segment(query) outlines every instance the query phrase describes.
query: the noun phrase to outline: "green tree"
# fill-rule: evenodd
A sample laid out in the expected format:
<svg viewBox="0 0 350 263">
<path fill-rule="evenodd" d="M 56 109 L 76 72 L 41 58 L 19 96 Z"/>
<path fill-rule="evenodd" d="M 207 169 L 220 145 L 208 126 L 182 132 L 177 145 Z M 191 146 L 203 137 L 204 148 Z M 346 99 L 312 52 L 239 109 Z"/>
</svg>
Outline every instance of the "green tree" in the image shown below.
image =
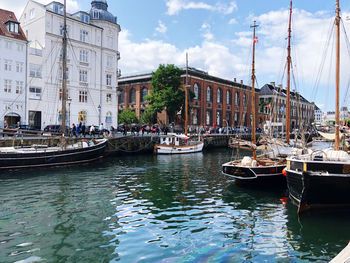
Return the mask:
<svg viewBox="0 0 350 263">
<path fill-rule="evenodd" d="M 140 122 L 144 124 L 153 124 L 156 120 L 155 116 L 156 114 L 155 112 L 150 109 L 152 108 L 148 108 L 141 114 L 140 118 Z"/>
<path fill-rule="evenodd" d="M 127 109 L 126 109 L 122 111 L 118 116 L 119 123 L 129 124 L 134 123 L 138 123 L 138 120 L 135 112 Z"/>
<path fill-rule="evenodd" d="M 152 73 L 152 78 L 151 82 L 152 88 L 149 95 L 145 98 L 148 100 L 150 106 L 150 110 L 155 113 L 161 113 L 165 108 L 170 121 L 174 121 L 177 113 L 180 110 L 184 104 L 185 98 L 185 92 L 181 88 L 183 84 L 181 81 L 181 75 L 184 71 L 174 65 L 165 65 L 161 64 L 156 71 Z"/>
</svg>

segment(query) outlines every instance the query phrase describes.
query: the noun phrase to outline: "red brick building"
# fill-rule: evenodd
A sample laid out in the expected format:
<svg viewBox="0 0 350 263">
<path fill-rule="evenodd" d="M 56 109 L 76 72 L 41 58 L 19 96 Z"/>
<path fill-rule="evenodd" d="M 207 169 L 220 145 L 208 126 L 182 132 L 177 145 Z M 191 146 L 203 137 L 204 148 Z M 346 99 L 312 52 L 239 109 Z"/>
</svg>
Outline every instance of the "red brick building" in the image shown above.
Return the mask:
<svg viewBox="0 0 350 263">
<path fill-rule="evenodd" d="M 188 68 L 188 80 L 190 88 L 195 95 L 194 100 L 190 103 L 189 126 L 196 128 L 203 126 L 216 127 L 227 126 L 231 127 L 240 126 L 244 126 L 251 127 L 251 115 L 252 111 L 251 96 L 251 87 L 244 84 L 242 80 L 239 84 L 235 79 L 232 81 L 212 76 L 205 72 L 192 68 Z M 118 98 L 119 106 L 119 112 L 125 109 L 134 111 L 139 118 L 141 113 L 148 107 L 145 97 L 149 92 L 152 87 L 150 83 L 151 79 L 151 73 L 145 74 L 123 77 L 119 78 L 119 89 L 120 93 Z M 158 123 L 169 124 L 166 113 L 158 114 Z M 256 111 L 258 114 L 258 103 L 259 101 L 258 90 L 256 90 Z M 184 84 L 186 79 L 185 69 L 181 77 Z M 257 114 L 256 121 L 258 127 L 259 119 Z"/>
</svg>

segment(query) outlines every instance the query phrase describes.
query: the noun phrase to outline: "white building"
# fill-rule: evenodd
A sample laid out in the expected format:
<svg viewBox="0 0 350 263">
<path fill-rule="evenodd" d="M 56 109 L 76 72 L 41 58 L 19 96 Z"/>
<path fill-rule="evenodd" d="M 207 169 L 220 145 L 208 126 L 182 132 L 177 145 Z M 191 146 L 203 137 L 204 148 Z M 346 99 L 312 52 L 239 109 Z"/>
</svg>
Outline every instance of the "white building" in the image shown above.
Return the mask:
<svg viewBox="0 0 350 263">
<path fill-rule="evenodd" d="M 321 109 L 316 105 L 315 106 L 314 110 L 315 122 L 317 124 L 323 124 L 323 113 Z"/>
<path fill-rule="evenodd" d="M 68 47 L 67 68 L 68 79 L 67 84 L 68 95 L 67 110 L 67 125 L 82 122 L 88 125 L 103 123 L 105 127 L 116 126 L 117 120 L 117 100 L 116 91 L 118 75 L 118 61 L 120 57 L 118 50 L 118 39 L 120 27 L 117 23 L 117 18 L 107 11 L 108 6 L 106 0 L 96 0 L 91 2 L 92 8 L 88 13 L 82 11 L 72 14 L 67 14 Z M 63 4 L 56 2 L 52 2 L 46 6 L 31 0 L 29 0 L 20 19 L 24 31 L 29 41 L 28 70 L 28 123 L 43 128 L 48 124 L 60 124 L 62 103 L 60 92 L 62 88 L 62 46 L 63 24 Z"/>
<path fill-rule="evenodd" d="M 5 120 L 9 126 L 17 125 L 17 122 L 26 123 L 26 111 L 25 107 L 26 95 L 25 91 L 26 81 L 26 64 L 27 44 L 27 40 L 14 13 L 10 11 L 0 9 L 0 115 L 1 113 L 0 122 L 0 127 L 3 127 Z"/>
</svg>

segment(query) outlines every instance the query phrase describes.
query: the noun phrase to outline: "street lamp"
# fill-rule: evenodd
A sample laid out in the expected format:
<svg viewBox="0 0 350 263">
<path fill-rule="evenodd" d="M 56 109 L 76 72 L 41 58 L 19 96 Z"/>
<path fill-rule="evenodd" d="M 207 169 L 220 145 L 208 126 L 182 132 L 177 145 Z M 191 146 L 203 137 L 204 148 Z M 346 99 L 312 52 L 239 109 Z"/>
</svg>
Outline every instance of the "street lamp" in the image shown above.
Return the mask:
<svg viewBox="0 0 350 263">
<path fill-rule="evenodd" d="M 116 102 L 117 100 L 116 111 L 116 120 L 117 130 L 119 125 L 118 123 L 119 119 L 118 113 L 119 115 L 119 96 L 121 95 L 121 91 L 117 88 L 117 92 L 116 93 L 117 98 Z"/>
<path fill-rule="evenodd" d="M 98 123 L 100 126 L 101 122 L 101 105 L 98 105 L 99 116 L 98 117 L 99 121 Z"/>
</svg>

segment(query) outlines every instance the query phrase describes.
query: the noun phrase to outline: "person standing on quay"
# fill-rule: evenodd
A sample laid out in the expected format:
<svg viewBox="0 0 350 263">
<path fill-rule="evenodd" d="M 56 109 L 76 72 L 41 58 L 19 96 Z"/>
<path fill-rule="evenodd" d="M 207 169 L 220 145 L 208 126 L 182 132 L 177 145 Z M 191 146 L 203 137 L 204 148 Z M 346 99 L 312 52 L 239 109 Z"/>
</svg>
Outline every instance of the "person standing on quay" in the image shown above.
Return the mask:
<svg viewBox="0 0 350 263">
<path fill-rule="evenodd" d="M 103 123 L 101 123 L 99 127 L 99 132 L 100 136 L 103 135 L 103 131 L 104 127 L 103 128 Z"/>
<path fill-rule="evenodd" d="M 82 134 L 85 139 L 86 133 L 86 128 L 85 123 L 83 123 L 81 129 Z"/>
<path fill-rule="evenodd" d="M 93 137 L 94 137 L 94 133 L 95 129 L 94 125 L 92 125 L 91 124 L 90 129 L 89 133 L 90 131 L 90 136 Z"/>
<path fill-rule="evenodd" d="M 76 134 L 76 128 L 74 122 L 72 125 L 72 136 L 75 136 Z"/>
</svg>

